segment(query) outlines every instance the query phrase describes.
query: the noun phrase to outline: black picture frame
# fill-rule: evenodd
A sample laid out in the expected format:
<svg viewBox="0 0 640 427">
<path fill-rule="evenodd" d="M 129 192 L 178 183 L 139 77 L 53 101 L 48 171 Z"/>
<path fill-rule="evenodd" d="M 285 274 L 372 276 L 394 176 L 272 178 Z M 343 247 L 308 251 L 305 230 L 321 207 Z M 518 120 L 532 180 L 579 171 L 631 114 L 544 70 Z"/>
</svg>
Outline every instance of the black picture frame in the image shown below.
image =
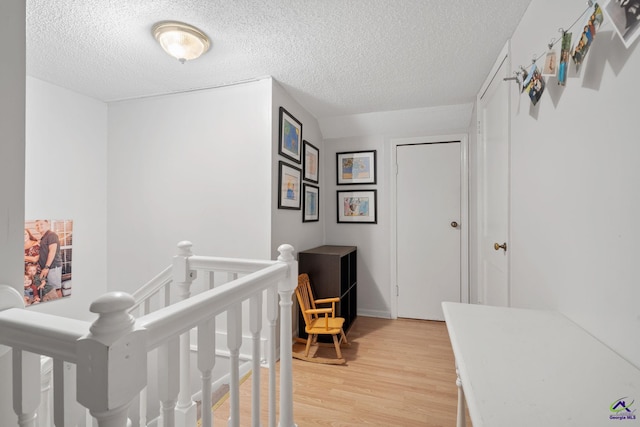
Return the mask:
<svg viewBox="0 0 640 427">
<path fill-rule="evenodd" d="M 302 123 L 297 119 L 283 107 L 279 107 L 279 136 L 278 151 L 280 155 L 289 159 L 299 164 L 301 163 L 302 141 Z"/>
<path fill-rule="evenodd" d="M 303 222 L 315 222 L 319 221 L 320 201 L 320 191 L 319 187 L 311 184 L 304 183 L 303 186 L 303 199 L 302 197 L 303 205 L 302 212 Z"/>
<path fill-rule="evenodd" d="M 301 210 L 301 177 L 302 173 L 300 168 L 290 165 L 282 161 L 279 161 L 278 190 L 278 209 L 286 209 Z"/>
<path fill-rule="evenodd" d="M 317 184 L 319 181 L 319 150 L 317 147 L 305 140 L 303 142 L 304 153 L 303 160 L 304 158 L 303 166 L 304 176 L 304 180 L 312 182 Z"/>
<path fill-rule="evenodd" d="M 353 185 L 376 184 L 377 180 L 376 165 L 377 150 L 370 150 L 368 151 L 360 151 L 340 152 L 336 154 L 337 185 Z"/>
<path fill-rule="evenodd" d="M 351 190 L 347 191 L 337 190 L 337 223 L 344 223 L 377 224 L 377 190 Z"/>
</svg>

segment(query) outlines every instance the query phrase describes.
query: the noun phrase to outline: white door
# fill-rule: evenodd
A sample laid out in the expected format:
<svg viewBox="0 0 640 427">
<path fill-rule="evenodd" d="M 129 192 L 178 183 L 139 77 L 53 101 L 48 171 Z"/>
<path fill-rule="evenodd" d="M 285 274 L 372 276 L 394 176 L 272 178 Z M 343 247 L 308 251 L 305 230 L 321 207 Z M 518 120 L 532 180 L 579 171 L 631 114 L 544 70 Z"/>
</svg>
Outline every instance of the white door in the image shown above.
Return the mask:
<svg viewBox="0 0 640 427">
<path fill-rule="evenodd" d="M 435 320 L 444 320 L 441 305 L 443 301 L 461 302 L 461 142 L 453 142 L 410 145 L 398 145 L 396 154 L 397 164 L 396 195 L 398 310 L 399 317 Z"/>
<path fill-rule="evenodd" d="M 509 246 L 508 242 L 509 214 L 509 87 L 513 82 L 503 80 L 509 76 L 510 64 L 507 45 L 505 46 L 485 84 L 478 96 L 478 252 L 478 298 L 480 303 L 488 305 L 509 306 L 510 302 L 509 287 Z"/>
</svg>

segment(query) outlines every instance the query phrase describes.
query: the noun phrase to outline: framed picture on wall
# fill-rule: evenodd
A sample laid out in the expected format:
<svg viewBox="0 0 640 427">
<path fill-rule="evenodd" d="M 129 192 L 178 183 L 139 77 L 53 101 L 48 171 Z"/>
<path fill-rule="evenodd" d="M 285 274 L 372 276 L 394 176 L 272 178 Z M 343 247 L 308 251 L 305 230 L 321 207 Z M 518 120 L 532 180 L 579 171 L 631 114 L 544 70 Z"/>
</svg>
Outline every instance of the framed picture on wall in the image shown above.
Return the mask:
<svg viewBox="0 0 640 427">
<path fill-rule="evenodd" d="M 301 209 L 301 170 L 298 168 L 280 161 L 279 163 L 278 204 L 278 209 L 293 209 L 297 210 Z"/>
<path fill-rule="evenodd" d="M 373 224 L 377 223 L 377 190 L 357 190 L 353 191 L 337 191 L 337 223 L 366 223 Z"/>
<path fill-rule="evenodd" d="M 363 184 L 376 184 L 376 149 L 370 151 L 348 152 L 343 152 L 337 153 L 337 185 Z"/>
<path fill-rule="evenodd" d="M 303 186 L 303 222 L 312 222 L 319 221 L 319 187 L 309 184 L 304 183 Z"/>
<path fill-rule="evenodd" d="M 319 176 L 319 149 L 307 141 L 303 141 L 304 151 L 304 161 L 303 165 L 304 175 L 304 180 L 310 181 L 315 183 L 319 182 L 318 176 Z"/>
<path fill-rule="evenodd" d="M 26 307 L 71 296 L 72 288 L 72 270 L 73 220 L 67 219 L 60 220 L 54 219 L 25 220 L 24 233 L 24 301 Z"/>
<path fill-rule="evenodd" d="M 279 154 L 297 163 L 301 163 L 302 124 L 284 108 L 280 106 L 279 115 L 280 120 L 279 127 Z"/>
</svg>

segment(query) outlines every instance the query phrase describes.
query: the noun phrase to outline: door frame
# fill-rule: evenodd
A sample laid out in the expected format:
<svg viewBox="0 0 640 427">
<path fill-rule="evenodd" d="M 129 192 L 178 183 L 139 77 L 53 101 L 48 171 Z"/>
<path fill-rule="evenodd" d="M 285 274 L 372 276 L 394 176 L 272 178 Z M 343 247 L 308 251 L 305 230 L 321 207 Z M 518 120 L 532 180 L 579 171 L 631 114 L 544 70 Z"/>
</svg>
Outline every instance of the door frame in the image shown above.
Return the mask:
<svg viewBox="0 0 640 427">
<path fill-rule="evenodd" d="M 480 274 L 482 270 L 482 260 L 480 254 L 484 249 L 482 239 L 480 235 L 481 225 L 484 220 L 484 207 L 483 175 L 486 165 L 483 161 L 483 157 L 479 153 L 476 157 L 477 161 L 476 170 L 477 211 L 476 226 L 477 233 L 476 246 L 476 263 L 475 267 L 477 279 L 477 303 L 485 304 L 486 284 Z M 478 151 L 483 148 L 482 139 L 482 117 L 480 117 L 480 106 L 492 83 L 497 78 L 506 78 L 510 75 L 502 76 L 497 74 L 504 62 L 508 73 L 511 69 L 511 61 L 510 40 L 507 40 L 496 59 L 476 98 L 476 138 Z M 507 99 L 508 120 L 507 163 L 507 208 L 506 241 L 511 247 L 511 130 L 511 109 L 512 105 L 511 90 Z M 507 283 L 507 296 L 508 306 L 511 306 L 511 252 L 507 250 L 506 255 Z"/>
<path fill-rule="evenodd" d="M 391 152 L 389 157 L 390 161 L 389 167 L 390 175 L 390 255 L 390 285 L 391 319 L 398 319 L 398 290 L 397 267 L 397 194 L 396 190 L 397 180 L 397 147 L 401 145 L 441 143 L 449 141 L 459 141 L 461 153 L 460 165 L 461 179 L 460 208 L 461 212 L 460 223 L 461 227 L 460 282 L 460 293 L 462 302 L 469 303 L 469 147 L 467 134 L 450 134 L 446 135 L 427 136 L 406 138 L 395 138 L 390 140 L 390 145 Z"/>
</svg>

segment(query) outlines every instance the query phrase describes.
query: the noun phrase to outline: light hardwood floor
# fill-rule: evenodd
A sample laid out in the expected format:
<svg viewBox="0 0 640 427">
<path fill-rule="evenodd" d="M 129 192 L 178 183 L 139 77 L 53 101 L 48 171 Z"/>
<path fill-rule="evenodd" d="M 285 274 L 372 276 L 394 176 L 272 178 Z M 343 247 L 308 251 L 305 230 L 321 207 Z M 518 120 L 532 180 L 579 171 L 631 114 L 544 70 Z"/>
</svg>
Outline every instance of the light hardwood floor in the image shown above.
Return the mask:
<svg viewBox="0 0 640 427">
<path fill-rule="evenodd" d="M 359 317 L 347 335 L 352 346 L 342 349 L 347 365 L 324 365 L 293 359 L 294 420 L 299 427 L 314 426 L 396 426 L 401 427 L 424 426 L 456 426 L 457 391 L 454 359 L 445 323 L 404 319 L 393 320 L 364 317 Z M 250 426 L 250 406 L 251 380 L 246 380 L 241 387 L 241 426 Z M 262 425 L 267 426 L 266 392 L 267 370 L 263 369 L 261 373 L 262 392 Z M 228 400 L 215 411 L 214 425 L 226 425 L 229 411 Z M 471 425 L 467 415 L 467 427 Z M 322 348 L 323 352 L 332 350 Z"/>
</svg>

